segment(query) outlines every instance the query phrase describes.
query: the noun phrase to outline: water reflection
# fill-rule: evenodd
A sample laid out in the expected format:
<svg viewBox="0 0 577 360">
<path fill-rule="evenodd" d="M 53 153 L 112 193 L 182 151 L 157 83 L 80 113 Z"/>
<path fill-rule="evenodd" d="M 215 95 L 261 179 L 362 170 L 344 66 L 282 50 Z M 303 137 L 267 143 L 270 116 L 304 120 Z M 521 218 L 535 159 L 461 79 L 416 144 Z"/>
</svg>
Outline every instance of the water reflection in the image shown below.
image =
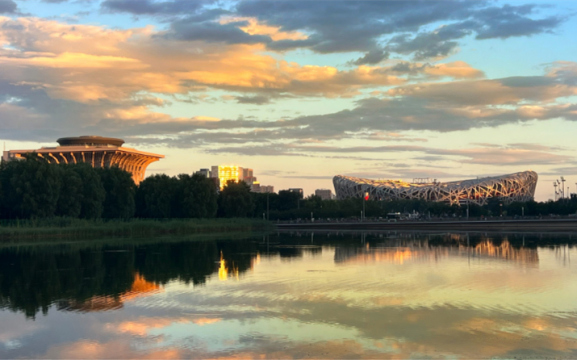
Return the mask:
<svg viewBox="0 0 577 360">
<path fill-rule="evenodd" d="M 335 261 L 339 263 L 362 262 L 372 261 L 379 262 L 388 262 L 396 264 L 402 264 L 408 261 L 441 261 L 442 259 L 457 256 L 461 256 L 477 258 L 482 257 L 506 261 L 529 266 L 537 266 L 539 261 L 537 249 L 525 248 L 515 248 L 507 240 L 503 240 L 500 244 L 496 245 L 490 239 L 485 239 L 475 245 L 439 246 L 430 246 L 426 240 L 422 241 L 417 240 L 408 242 L 403 242 L 402 245 L 392 246 L 389 244 L 378 243 L 373 247 L 368 241 L 364 247 L 341 247 L 337 246 L 335 250 Z"/>
<path fill-rule="evenodd" d="M 162 287 L 159 285 L 148 281 L 141 275 L 137 272 L 135 274 L 133 283 L 129 290 L 120 294 L 113 296 L 93 296 L 86 300 L 82 301 L 71 299 L 63 299 L 56 302 L 59 310 L 78 311 L 86 312 L 89 311 L 94 311 L 115 310 L 123 307 L 124 302 L 143 296 L 151 295 L 162 291 Z"/>
<path fill-rule="evenodd" d="M 570 262 L 577 252 L 570 234 L 517 234 L 321 233 L 289 233 L 244 240 L 171 242 L 136 245 L 130 243 L 99 246 L 65 246 L 0 248 L 0 358 L 130 358 L 155 357 L 200 358 L 307 357 L 324 358 L 499 357 L 558 357 L 573 358 L 577 356 L 577 288 L 576 267 Z"/>
<path fill-rule="evenodd" d="M 121 308 L 124 302 L 138 296 L 155 292 L 163 285 L 171 281 L 177 280 L 186 284 L 201 285 L 226 262 L 229 266 L 223 269 L 222 276 L 227 276 L 228 267 L 233 271 L 236 277 L 252 267 L 258 248 L 254 241 L 232 242 L 203 242 L 186 242 L 140 246 L 130 245 L 104 246 L 100 248 L 67 246 L 58 246 L 0 249 L 0 306 L 22 312 L 28 317 L 34 318 L 38 312 L 47 313 L 50 305 L 56 304 L 62 309 L 88 311 L 89 309 L 100 310 Z"/>
</svg>

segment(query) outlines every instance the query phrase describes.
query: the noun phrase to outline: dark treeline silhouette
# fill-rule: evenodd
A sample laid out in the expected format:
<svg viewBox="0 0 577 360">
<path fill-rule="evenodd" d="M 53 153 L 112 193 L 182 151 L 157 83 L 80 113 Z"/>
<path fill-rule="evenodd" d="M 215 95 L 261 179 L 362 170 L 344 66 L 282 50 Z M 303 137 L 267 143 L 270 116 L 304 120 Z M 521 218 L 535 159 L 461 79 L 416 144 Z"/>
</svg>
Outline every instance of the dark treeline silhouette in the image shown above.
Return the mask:
<svg viewBox="0 0 577 360">
<path fill-rule="evenodd" d="M 302 200 L 299 194 L 282 190 L 277 194 L 251 193 L 248 184 L 230 182 L 219 192 L 213 180 L 199 174 L 190 175 L 184 174 L 172 177 L 163 174 L 150 176 L 136 186 L 129 173 L 115 167 L 96 170 L 87 164 L 68 165 L 50 164 L 37 157 L 31 156 L 21 161 L 4 162 L 0 164 L 0 219 L 32 219 L 58 217 L 90 219 L 112 219 L 149 218 L 153 219 L 234 217 L 265 218 L 270 220 L 321 219 L 338 219 L 359 218 L 363 209 L 363 199 L 324 200 L 314 195 Z M 472 204 L 459 206 L 421 200 L 366 201 L 364 216 L 368 218 L 386 217 L 391 212 L 406 214 L 418 213 L 423 217 L 466 217 L 467 208 L 470 217 L 530 216 L 567 215 L 577 213 L 577 197 L 555 201 L 516 203 L 508 204 L 497 198 L 491 199 L 487 205 L 481 206 Z"/>
<path fill-rule="evenodd" d="M 421 200 L 411 200 L 365 201 L 365 218 L 386 218 L 389 213 L 411 214 L 416 213 L 422 218 L 467 217 L 467 208 L 470 217 L 509 217 L 530 216 L 568 215 L 577 213 L 577 196 L 570 199 L 562 199 L 555 201 L 539 202 L 531 201 L 523 203 L 517 202 L 508 204 L 501 199 L 497 198 L 489 199 L 488 204 L 483 206 L 472 204 L 452 205 L 444 203 Z M 270 220 L 310 219 L 312 215 L 314 219 L 344 219 L 359 218 L 363 209 L 363 199 L 323 200 L 319 197 L 313 195 L 305 199 L 300 199 L 297 194 L 286 191 L 280 191 L 279 194 L 254 194 L 255 200 L 255 216 L 267 213 L 267 196 Z"/>
<path fill-rule="evenodd" d="M 94 169 L 89 164 L 66 165 L 51 164 L 33 157 L 21 161 L 1 162 L 0 167 L 0 218 L 12 219 L 48 218 L 56 216 L 91 219 L 103 218 L 129 218 L 134 215 L 135 207 L 134 200 L 135 186 L 130 174 L 116 167 L 108 169 Z"/>
<path fill-rule="evenodd" d="M 38 312 L 46 313 L 52 304 L 58 303 L 60 308 L 71 310 L 89 311 L 103 308 L 103 304 L 112 307 L 122 306 L 123 298 L 147 291 L 154 285 L 163 285 L 171 281 L 176 280 L 189 284 L 200 285 L 205 283 L 208 277 L 218 272 L 221 262 L 229 273 L 242 274 L 251 268 L 253 259 L 257 251 L 257 246 L 254 242 L 240 241 L 187 241 L 176 243 L 162 243 L 142 245 L 108 245 L 100 247 L 68 248 L 62 246 L 30 248 L 8 248 L 0 249 L 0 307 L 22 312 L 28 317 L 35 317 Z M 146 285 L 135 283 L 140 279 L 145 280 Z"/>
</svg>

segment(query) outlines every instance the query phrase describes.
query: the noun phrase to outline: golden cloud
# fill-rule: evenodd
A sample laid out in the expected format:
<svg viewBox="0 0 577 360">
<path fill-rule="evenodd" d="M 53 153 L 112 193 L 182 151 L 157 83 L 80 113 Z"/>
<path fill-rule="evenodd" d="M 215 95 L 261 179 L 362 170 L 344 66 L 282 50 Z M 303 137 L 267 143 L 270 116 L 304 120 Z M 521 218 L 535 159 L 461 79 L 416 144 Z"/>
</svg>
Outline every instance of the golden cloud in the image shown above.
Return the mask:
<svg viewBox="0 0 577 360">
<path fill-rule="evenodd" d="M 473 68 L 465 62 L 461 61 L 455 61 L 455 62 L 443 64 L 439 64 L 425 68 L 424 71 L 426 74 L 434 76 L 446 76 L 456 78 L 479 78 L 484 76 L 483 72 L 477 69 Z"/>
<path fill-rule="evenodd" d="M 270 26 L 265 24 L 259 23 L 256 18 L 246 17 L 222 17 L 219 22 L 222 24 L 228 24 L 228 23 L 244 21 L 249 24 L 238 28 L 250 35 L 269 35 L 273 41 L 288 40 L 304 40 L 309 37 L 305 34 L 298 31 L 284 32 L 280 30 L 280 27 Z"/>
<path fill-rule="evenodd" d="M 167 94 L 186 93 L 202 86 L 252 92 L 260 91 L 293 93 L 299 95 L 352 96 L 358 94 L 359 88 L 402 84 L 406 80 L 379 72 L 379 68 L 362 66 L 350 71 L 343 71 L 331 66 L 300 65 L 283 61 L 265 53 L 264 45 L 232 45 L 224 46 L 199 41 L 184 42 L 162 38 L 162 33 L 156 32 L 150 27 L 126 30 L 110 29 L 89 25 L 71 25 L 35 18 L 19 18 L 15 20 L 3 16 L 0 20 L 0 36 L 3 42 L 11 45 L 11 50 L 0 53 L 0 76 L 12 82 L 40 83 L 51 97 L 84 102 L 105 99 L 112 100 L 125 99 L 141 91 Z M 303 38 L 303 34 L 283 33 L 278 29 L 259 24 L 253 19 L 248 19 L 247 32 L 271 35 L 278 38 Z"/>
</svg>

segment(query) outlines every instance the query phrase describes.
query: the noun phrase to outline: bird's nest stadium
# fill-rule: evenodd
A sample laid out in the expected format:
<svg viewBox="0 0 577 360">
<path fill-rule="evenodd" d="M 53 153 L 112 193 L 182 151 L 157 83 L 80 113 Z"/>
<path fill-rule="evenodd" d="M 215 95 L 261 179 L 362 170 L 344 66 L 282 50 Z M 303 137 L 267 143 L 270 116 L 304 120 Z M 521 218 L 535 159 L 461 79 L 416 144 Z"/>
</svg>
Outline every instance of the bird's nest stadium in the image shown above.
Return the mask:
<svg viewBox="0 0 577 360">
<path fill-rule="evenodd" d="M 451 204 L 464 204 L 468 203 L 480 205 L 485 205 L 492 198 L 498 198 L 505 203 L 522 202 L 533 200 L 538 177 L 537 173 L 532 171 L 525 171 L 507 175 L 449 182 L 442 182 L 432 181 L 418 182 L 414 181 L 410 183 L 398 180 L 373 180 L 337 175 L 333 179 L 337 199 L 354 198 L 363 198 L 368 193 L 369 198 L 375 200 L 405 200 L 418 199 L 437 202 L 445 202 Z"/>
</svg>

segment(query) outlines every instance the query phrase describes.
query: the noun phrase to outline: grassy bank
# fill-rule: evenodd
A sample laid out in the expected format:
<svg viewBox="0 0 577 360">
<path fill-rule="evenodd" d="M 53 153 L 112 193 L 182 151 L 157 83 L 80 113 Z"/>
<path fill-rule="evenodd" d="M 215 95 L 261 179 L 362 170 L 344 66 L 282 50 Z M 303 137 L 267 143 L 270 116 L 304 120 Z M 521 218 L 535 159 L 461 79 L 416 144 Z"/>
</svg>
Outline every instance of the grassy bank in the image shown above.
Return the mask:
<svg viewBox="0 0 577 360">
<path fill-rule="evenodd" d="M 54 219 L 7 221 L 0 223 L 0 241 L 8 241 L 38 239 L 81 239 L 111 237 L 146 237 L 164 235 L 182 235 L 233 232 L 255 232 L 272 230 L 273 226 L 270 222 L 256 219 L 164 219 L 160 220 L 142 219 L 133 219 L 125 221 L 117 220 L 86 220 L 62 218 L 52 218 Z"/>
</svg>

